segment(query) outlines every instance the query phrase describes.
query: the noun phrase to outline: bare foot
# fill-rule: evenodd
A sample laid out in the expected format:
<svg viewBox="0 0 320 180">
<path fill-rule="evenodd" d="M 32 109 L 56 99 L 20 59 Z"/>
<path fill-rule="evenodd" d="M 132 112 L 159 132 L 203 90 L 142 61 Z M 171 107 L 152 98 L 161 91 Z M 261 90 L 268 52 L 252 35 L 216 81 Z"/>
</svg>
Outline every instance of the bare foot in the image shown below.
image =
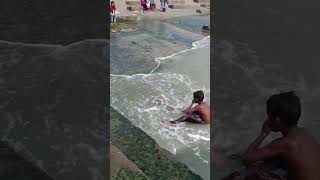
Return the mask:
<svg viewBox="0 0 320 180">
<path fill-rule="evenodd" d="M 171 125 L 171 120 L 163 120 L 162 123 L 167 125 Z"/>
</svg>

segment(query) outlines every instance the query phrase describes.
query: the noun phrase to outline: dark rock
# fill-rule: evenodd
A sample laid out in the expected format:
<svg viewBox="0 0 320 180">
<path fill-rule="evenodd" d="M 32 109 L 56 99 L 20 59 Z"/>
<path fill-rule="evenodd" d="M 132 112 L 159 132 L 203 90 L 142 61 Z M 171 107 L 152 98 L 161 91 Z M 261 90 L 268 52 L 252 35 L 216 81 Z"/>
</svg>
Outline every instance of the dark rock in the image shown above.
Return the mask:
<svg viewBox="0 0 320 180">
<path fill-rule="evenodd" d="M 208 25 L 204 25 L 202 28 L 202 32 L 209 33 L 210 31 L 210 29 Z"/>
</svg>

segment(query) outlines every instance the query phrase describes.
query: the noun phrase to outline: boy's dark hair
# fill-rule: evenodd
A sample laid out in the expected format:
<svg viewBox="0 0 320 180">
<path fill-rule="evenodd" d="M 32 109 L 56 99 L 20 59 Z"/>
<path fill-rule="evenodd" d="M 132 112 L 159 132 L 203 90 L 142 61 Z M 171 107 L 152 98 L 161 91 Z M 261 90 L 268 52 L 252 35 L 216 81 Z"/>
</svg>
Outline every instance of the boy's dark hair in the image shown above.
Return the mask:
<svg viewBox="0 0 320 180">
<path fill-rule="evenodd" d="M 201 91 L 197 91 L 193 93 L 194 99 L 198 99 L 200 102 L 203 101 L 204 97 L 204 93 Z"/>
<path fill-rule="evenodd" d="M 113 2 L 115 1 L 111 1 L 111 4 L 115 3 Z"/>
<path fill-rule="evenodd" d="M 287 92 L 273 95 L 267 100 L 267 113 L 275 118 L 279 117 L 281 122 L 282 122 L 289 126 L 296 125 L 297 125 L 298 122 L 301 114 L 301 107 L 299 98 L 297 97 L 293 91 L 289 91 L 291 92 Z"/>
</svg>

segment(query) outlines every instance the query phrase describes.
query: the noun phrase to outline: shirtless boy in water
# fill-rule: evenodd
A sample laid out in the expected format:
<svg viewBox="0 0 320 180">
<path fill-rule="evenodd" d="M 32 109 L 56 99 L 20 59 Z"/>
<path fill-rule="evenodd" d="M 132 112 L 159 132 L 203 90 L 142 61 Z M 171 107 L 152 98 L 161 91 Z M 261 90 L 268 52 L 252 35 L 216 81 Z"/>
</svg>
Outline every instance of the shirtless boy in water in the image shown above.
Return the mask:
<svg viewBox="0 0 320 180">
<path fill-rule="evenodd" d="M 172 121 L 165 121 L 169 124 L 175 124 L 183 122 L 200 123 L 209 124 L 210 122 L 211 117 L 210 116 L 210 108 L 208 104 L 204 102 L 203 101 L 204 97 L 204 93 L 201 91 L 197 91 L 193 93 L 194 98 L 191 104 L 187 109 L 182 112 L 186 113 L 187 114 L 183 116 L 176 120 Z M 193 106 L 194 104 L 198 104 L 194 107 Z"/>
<path fill-rule="evenodd" d="M 260 134 L 243 155 L 243 162 L 248 166 L 256 162 L 261 160 L 276 159 L 285 164 L 285 168 L 288 173 L 287 178 L 291 180 L 320 180 L 320 146 L 316 139 L 305 129 L 297 126 L 298 121 L 301 113 L 299 98 L 292 91 L 271 96 L 267 102 L 267 110 L 268 118 L 264 123 Z M 269 135 L 271 131 L 282 133 L 282 137 L 276 139 L 262 148 L 260 146 L 265 138 Z"/>
</svg>

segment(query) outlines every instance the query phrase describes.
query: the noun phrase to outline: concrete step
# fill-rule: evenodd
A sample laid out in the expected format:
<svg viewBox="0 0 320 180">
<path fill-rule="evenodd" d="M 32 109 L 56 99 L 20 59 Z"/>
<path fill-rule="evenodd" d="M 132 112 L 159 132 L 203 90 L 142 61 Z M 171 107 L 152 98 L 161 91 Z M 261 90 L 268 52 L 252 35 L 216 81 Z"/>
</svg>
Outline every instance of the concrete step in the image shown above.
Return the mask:
<svg viewBox="0 0 320 180">
<path fill-rule="evenodd" d="M 192 7 L 192 5 L 188 5 L 184 4 L 185 5 L 179 4 L 172 4 L 167 6 L 172 9 L 191 9 Z"/>
<path fill-rule="evenodd" d="M 210 4 L 206 4 L 204 3 L 199 5 L 201 6 L 199 7 L 210 8 Z"/>
<path fill-rule="evenodd" d="M 200 3 L 206 3 L 210 4 L 210 0 L 193 0 L 193 2 Z"/>
<path fill-rule="evenodd" d="M 130 15 L 128 16 L 121 16 L 117 17 L 117 22 L 124 22 L 133 21 L 137 21 L 137 16 L 135 15 L 136 16 Z"/>
<path fill-rule="evenodd" d="M 186 3 L 185 0 L 169 0 L 169 3 L 167 4 L 171 5 L 169 4 L 176 5 L 174 4 L 179 5 L 179 4 L 184 5 Z"/>
<path fill-rule="evenodd" d="M 130 6 L 140 6 L 140 1 L 126 1 L 125 3 Z"/>
<path fill-rule="evenodd" d="M 128 6 L 127 9 L 129 11 L 141 11 L 142 9 L 143 8 L 139 5 L 140 6 Z"/>
</svg>

